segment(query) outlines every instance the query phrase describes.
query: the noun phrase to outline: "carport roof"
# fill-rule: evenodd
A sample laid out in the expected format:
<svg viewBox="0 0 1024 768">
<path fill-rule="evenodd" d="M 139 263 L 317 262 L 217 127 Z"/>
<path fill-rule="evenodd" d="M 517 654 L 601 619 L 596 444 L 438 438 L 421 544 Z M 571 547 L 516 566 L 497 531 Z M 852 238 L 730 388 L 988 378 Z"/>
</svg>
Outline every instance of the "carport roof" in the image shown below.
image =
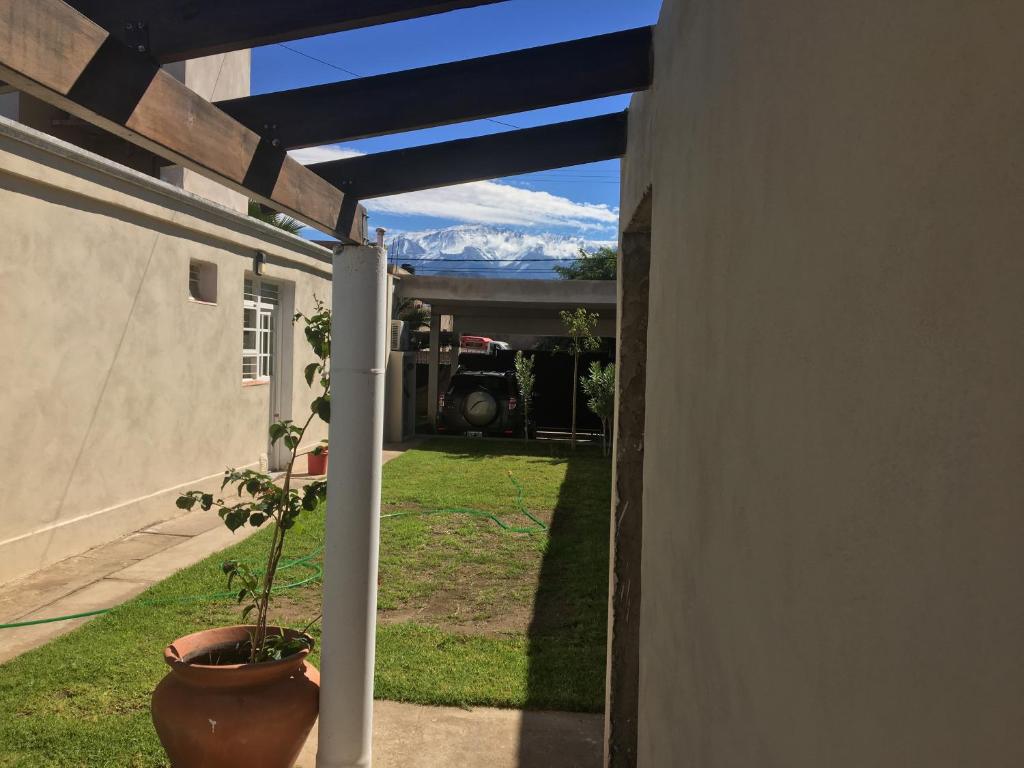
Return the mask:
<svg viewBox="0 0 1024 768">
<path fill-rule="evenodd" d="M 489 314 L 497 310 L 506 315 L 510 311 L 521 311 L 531 315 L 538 311 L 545 314 L 582 307 L 605 316 L 614 316 L 616 304 L 616 281 L 500 279 L 410 275 L 397 279 L 396 292 L 397 296 L 419 299 L 446 314 Z"/>
</svg>

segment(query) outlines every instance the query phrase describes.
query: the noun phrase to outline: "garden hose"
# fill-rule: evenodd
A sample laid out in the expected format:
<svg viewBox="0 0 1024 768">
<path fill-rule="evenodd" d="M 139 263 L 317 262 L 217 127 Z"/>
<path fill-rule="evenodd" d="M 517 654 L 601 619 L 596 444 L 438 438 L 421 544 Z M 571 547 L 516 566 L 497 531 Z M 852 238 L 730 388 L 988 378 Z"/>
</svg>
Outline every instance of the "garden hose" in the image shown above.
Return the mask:
<svg viewBox="0 0 1024 768">
<path fill-rule="evenodd" d="M 0 624 L 0 630 L 18 628 L 84 618 L 104 614 L 113 610 L 116 606 L 95 610 L 47 618 Z M 202 595 L 196 595 L 158 600 L 150 600 L 142 601 L 141 605 L 165 605 L 175 603 L 202 602 L 232 597 L 237 593 L 232 591 Z M 273 593 L 299 587 L 320 579 L 322 575 L 322 567 L 318 564 L 311 564 L 314 573 L 306 578 L 274 588 Z M 300 558 L 284 562 L 277 569 L 281 571 L 300 565 L 306 565 L 308 561 L 320 554 L 324 547 L 320 547 L 313 552 Z"/>
<path fill-rule="evenodd" d="M 509 471 L 508 476 L 516 490 L 516 511 L 535 522 L 533 526 L 511 526 L 491 512 L 467 507 L 453 507 L 399 512 L 382 515 L 380 519 L 386 519 L 420 515 L 457 514 L 479 517 L 491 520 L 507 533 L 535 533 L 547 531 L 547 525 L 528 510 L 524 500 L 524 488 Z M 321 579 L 323 572 L 321 563 L 311 562 L 323 552 L 324 547 L 320 546 L 316 550 L 301 557 L 285 561 L 278 568 L 279 573 L 295 567 L 311 568 L 314 572 L 305 578 L 274 588 L 273 593 L 301 587 Z M 114 610 L 116 606 L 94 610 L 47 618 L 0 624 L 0 630 L 19 628 L 91 617 L 104 614 Z M 232 591 L 209 594 L 141 601 L 142 605 L 165 605 L 175 603 L 200 602 L 233 597 L 236 593 Z"/>
<path fill-rule="evenodd" d="M 420 515 L 453 514 L 460 514 L 485 518 L 494 522 L 503 530 L 510 533 L 534 533 L 547 531 L 547 526 L 527 509 L 525 504 L 523 487 L 515 477 L 509 472 L 508 477 L 516 489 L 516 506 L 519 513 L 527 517 L 536 524 L 532 526 L 511 526 L 492 513 L 474 508 L 458 507 L 451 507 L 423 510 L 414 510 L 392 513 L 380 516 L 384 519 Z"/>
</svg>

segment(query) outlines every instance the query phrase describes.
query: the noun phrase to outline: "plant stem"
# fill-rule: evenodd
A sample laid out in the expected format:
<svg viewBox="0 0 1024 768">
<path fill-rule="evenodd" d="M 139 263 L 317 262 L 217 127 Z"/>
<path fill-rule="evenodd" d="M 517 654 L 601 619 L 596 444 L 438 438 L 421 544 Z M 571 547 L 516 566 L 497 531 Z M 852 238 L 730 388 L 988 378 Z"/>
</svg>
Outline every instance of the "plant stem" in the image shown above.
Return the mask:
<svg viewBox="0 0 1024 768">
<path fill-rule="evenodd" d="M 573 388 L 572 393 L 571 436 L 571 445 L 572 449 L 576 449 L 576 413 L 577 405 L 578 373 L 579 348 L 575 346 L 574 351 Z"/>
<path fill-rule="evenodd" d="M 275 522 L 273 539 L 264 576 L 263 590 L 257 604 L 257 621 L 256 634 L 251 651 L 251 662 L 255 662 L 262 651 L 266 637 L 270 601 L 277 568 L 282 555 L 286 531 L 282 525 L 289 501 L 292 476 L 299 446 L 316 413 L 312 412 L 297 434 L 285 474 L 278 507 L 273 516 Z M 329 384 L 323 389 L 323 396 L 329 395 Z"/>
</svg>

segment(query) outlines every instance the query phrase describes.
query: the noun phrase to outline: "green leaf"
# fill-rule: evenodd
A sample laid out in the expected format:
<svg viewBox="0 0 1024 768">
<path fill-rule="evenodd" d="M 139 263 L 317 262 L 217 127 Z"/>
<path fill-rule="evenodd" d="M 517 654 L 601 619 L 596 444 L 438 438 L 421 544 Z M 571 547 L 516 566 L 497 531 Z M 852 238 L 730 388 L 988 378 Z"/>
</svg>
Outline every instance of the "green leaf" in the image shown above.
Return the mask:
<svg viewBox="0 0 1024 768">
<path fill-rule="evenodd" d="M 256 527 L 260 526 L 266 521 L 267 517 L 264 513 L 254 512 L 249 516 L 248 521 L 249 525 Z"/>
<path fill-rule="evenodd" d="M 284 438 L 284 443 L 286 447 L 290 450 L 294 450 L 298 444 L 299 440 L 298 436 L 294 435 L 289 435 Z"/>
<path fill-rule="evenodd" d="M 311 363 L 304 368 L 304 375 L 308 386 L 312 386 L 313 380 L 319 368 L 319 363 Z"/>
<path fill-rule="evenodd" d="M 246 606 L 241 615 L 241 619 L 244 621 L 248 616 L 251 612 L 257 608 L 256 604 L 251 604 Z"/>
<path fill-rule="evenodd" d="M 245 487 L 249 494 L 254 495 L 260 490 L 261 486 L 259 479 L 255 478 L 251 478 L 245 483 Z"/>
<path fill-rule="evenodd" d="M 241 527 L 246 522 L 248 515 L 245 510 L 233 510 L 225 516 L 224 521 L 229 530 L 234 531 Z"/>
<path fill-rule="evenodd" d="M 202 495 L 201 502 L 201 508 L 205 511 L 210 510 L 213 505 L 214 500 L 212 494 L 206 493 Z"/>
<path fill-rule="evenodd" d="M 315 399 L 311 405 L 311 409 L 326 423 L 330 423 L 330 395 L 325 395 Z"/>
<path fill-rule="evenodd" d="M 191 510 L 197 499 L 191 495 L 181 495 L 176 501 L 176 506 L 180 509 L 187 510 Z"/>
</svg>

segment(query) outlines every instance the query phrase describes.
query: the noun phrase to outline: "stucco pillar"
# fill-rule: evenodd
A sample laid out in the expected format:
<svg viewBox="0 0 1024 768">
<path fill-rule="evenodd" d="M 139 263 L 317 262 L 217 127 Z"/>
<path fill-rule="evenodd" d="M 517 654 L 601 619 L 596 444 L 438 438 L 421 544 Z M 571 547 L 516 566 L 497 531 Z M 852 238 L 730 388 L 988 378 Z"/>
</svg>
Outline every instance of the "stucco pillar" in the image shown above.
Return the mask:
<svg viewBox="0 0 1024 768">
<path fill-rule="evenodd" d="M 606 667 L 605 768 L 632 768 L 637 765 L 637 746 L 639 687 L 644 448 L 650 249 L 651 235 L 648 230 L 623 232 L 618 267 L 616 389 L 613 440 L 612 512 L 611 516 L 608 630 L 608 655 Z M 649 197 L 638 213 L 642 227 L 648 222 Z"/>
<path fill-rule="evenodd" d="M 427 415 L 430 424 L 435 424 L 437 411 L 439 371 L 440 359 L 440 335 L 441 315 L 436 308 L 432 308 L 429 332 L 429 359 Z"/>
<path fill-rule="evenodd" d="M 320 715 L 317 768 L 366 768 L 371 762 L 373 685 L 383 428 L 385 343 L 387 326 L 384 252 L 377 247 L 349 246 L 336 250 L 333 264 L 331 388 L 332 416 L 329 431 L 331 454 L 328 475 L 328 504 L 324 556 Z"/>
</svg>

